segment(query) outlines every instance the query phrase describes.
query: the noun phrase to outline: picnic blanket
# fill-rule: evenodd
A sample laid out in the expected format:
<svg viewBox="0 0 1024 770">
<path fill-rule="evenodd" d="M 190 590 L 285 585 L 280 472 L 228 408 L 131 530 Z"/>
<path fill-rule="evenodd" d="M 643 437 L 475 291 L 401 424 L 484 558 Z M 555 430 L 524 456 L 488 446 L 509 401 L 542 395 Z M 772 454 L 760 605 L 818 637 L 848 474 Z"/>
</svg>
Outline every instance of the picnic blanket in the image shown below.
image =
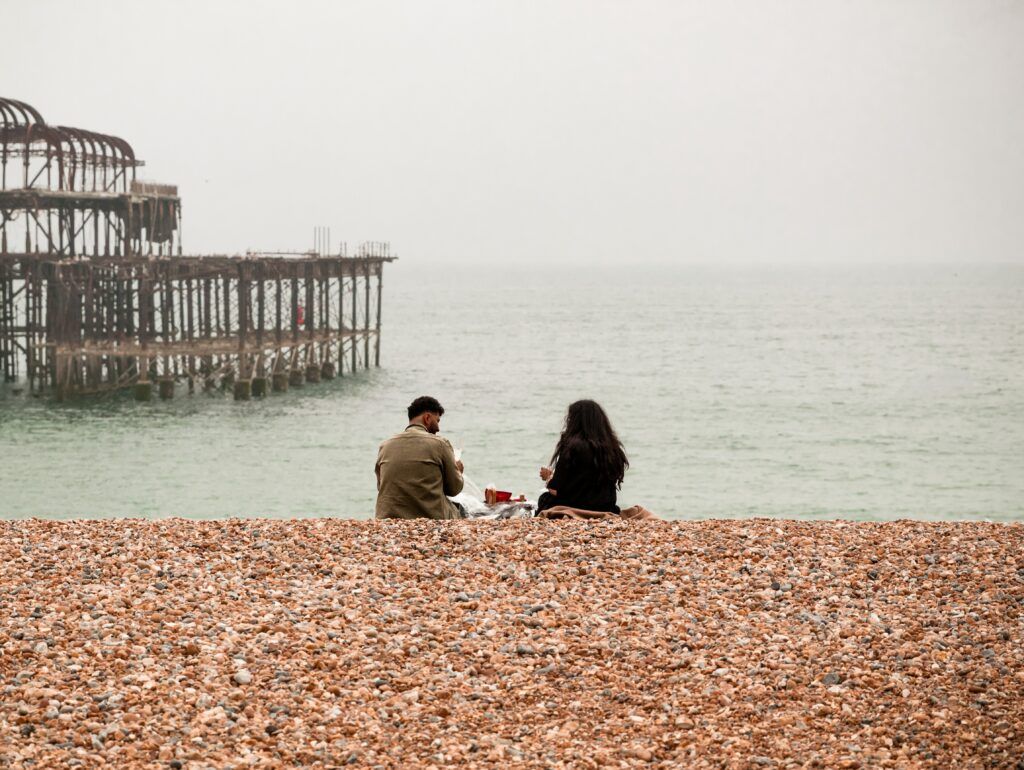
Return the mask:
<svg viewBox="0 0 1024 770">
<path fill-rule="evenodd" d="M 539 517 L 554 519 L 595 520 L 618 518 L 629 520 L 661 520 L 654 513 L 640 505 L 635 505 L 628 508 L 624 508 L 617 514 L 606 512 L 592 511 L 564 506 L 556 506 L 546 509 L 538 514 Z"/>
</svg>

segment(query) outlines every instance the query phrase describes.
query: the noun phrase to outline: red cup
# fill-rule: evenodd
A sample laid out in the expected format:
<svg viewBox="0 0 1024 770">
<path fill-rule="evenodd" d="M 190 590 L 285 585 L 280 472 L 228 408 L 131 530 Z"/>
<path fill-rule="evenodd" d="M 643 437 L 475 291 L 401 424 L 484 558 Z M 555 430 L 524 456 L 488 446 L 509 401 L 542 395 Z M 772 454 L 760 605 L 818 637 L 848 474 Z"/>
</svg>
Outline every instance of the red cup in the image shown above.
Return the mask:
<svg viewBox="0 0 1024 770">
<path fill-rule="evenodd" d="M 511 500 L 512 494 L 511 492 L 498 490 L 495 493 L 495 498 L 496 502 L 507 502 Z"/>
</svg>

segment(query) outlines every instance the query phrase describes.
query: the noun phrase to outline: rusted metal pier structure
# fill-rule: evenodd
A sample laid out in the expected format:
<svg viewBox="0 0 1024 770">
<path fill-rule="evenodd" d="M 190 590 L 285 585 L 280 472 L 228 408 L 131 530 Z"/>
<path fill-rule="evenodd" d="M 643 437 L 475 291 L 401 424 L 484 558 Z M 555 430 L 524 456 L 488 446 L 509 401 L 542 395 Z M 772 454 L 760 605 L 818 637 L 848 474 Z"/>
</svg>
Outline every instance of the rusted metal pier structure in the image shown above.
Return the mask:
<svg viewBox="0 0 1024 770">
<path fill-rule="evenodd" d="M 380 365 L 382 265 L 395 259 L 386 242 L 363 243 L 349 257 L 344 249 L 329 255 L 321 233 L 310 252 L 250 253 L 239 256 L 186 256 L 181 247 L 181 203 L 176 187 L 136 180 L 136 169 L 143 165 L 127 142 L 104 134 L 48 124 L 32 106 L 10 99 L 0 99 L 0 372 L 7 382 L 23 377 L 33 392 L 51 392 L 59 398 L 133 388 L 138 398 L 172 397 L 178 382 L 190 389 L 231 386 L 236 398 L 243 399 Z"/>
</svg>

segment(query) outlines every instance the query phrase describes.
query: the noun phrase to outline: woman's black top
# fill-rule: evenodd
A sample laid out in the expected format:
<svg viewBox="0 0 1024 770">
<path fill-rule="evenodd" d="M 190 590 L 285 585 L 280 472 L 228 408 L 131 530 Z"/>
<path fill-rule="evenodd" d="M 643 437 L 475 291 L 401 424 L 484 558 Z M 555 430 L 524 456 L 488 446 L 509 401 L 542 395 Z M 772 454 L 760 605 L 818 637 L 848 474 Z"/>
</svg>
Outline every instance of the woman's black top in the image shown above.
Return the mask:
<svg viewBox="0 0 1024 770">
<path fill-rule="evenodd" d="M 621 512 L 617 504 L 616 480 L 605 478 L 599 471 L 590 452 L 585 447 L 575 447 L 569 452 L 559 457 L 552 478 L 547 482 L 547 487 L 556 491 L 557 495 L 543 492 L 538 501 L 538 512 L 556 506 L 566 506 L 586 510 L 617 513 Z"/>
</svg>

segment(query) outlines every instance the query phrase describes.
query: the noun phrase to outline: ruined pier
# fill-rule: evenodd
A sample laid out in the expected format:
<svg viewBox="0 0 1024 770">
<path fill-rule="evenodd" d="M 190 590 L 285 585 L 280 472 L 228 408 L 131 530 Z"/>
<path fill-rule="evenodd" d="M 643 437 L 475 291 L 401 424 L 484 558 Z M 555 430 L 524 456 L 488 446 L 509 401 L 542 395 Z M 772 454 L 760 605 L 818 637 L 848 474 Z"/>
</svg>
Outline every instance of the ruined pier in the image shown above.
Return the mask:
<svg viewBox="0 0 1024 770">
<path fill-rule="evenodd" d="M 383 265 L 395 259 L 387 242 L 363 242 L 350 257 L 345 247 L 329 254 L 322 236 L 311 251 L 236 255 L 183 255 L 181 243 L 181 202 L 175 186 L 137 180 L 135 171 L 143 164 L 126 141 L 100 133 L 47 124 L 36 110 L 23 102 L 0 98 L 0 372 L 6 382 L 25 379 L 29 390 L 62 398 L 131 388 L 139 399 L 173 396 L 178 383 L 191 390 L 221 386 L 230 387 L 241 400 L 379 365 Z"/>
</svg>

